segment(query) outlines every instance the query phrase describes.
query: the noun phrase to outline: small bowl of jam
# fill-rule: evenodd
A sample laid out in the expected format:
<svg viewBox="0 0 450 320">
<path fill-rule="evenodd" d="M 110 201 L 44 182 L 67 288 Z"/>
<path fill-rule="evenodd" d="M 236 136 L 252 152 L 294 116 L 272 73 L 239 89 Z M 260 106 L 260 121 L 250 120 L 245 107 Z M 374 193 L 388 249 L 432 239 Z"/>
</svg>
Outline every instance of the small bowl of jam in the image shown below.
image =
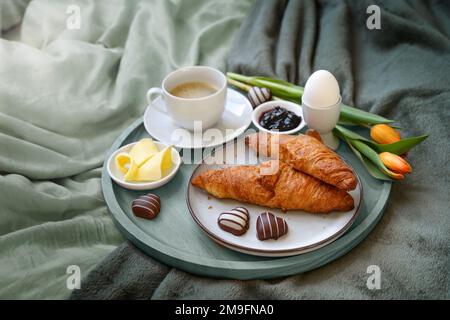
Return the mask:
<svg viewBox="0 0 450 320">
<path fill-rule="evenodd" d="M 297 132 L 303 128 L 306 124 L 303 118 L 302 110 L 300 105 L 286 101 L 270 101 L 262 104 L 254 109 L 252 117 L 253 124 L 261 131 L 278 134 L 291 134 Z"/>
</svg>

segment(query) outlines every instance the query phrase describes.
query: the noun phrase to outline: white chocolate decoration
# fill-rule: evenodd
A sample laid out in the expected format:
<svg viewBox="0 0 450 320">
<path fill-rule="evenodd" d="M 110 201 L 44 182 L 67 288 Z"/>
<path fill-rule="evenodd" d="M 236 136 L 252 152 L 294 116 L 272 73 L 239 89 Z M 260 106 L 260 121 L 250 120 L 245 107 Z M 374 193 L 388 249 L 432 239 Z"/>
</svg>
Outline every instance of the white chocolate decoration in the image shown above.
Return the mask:
<svg viewBox="0 0 450 320">
<path fill-rule="evenodd" d="M 272 94 L 270 89 L 266 88 L 255 87 L 251 87 L 248 92 L 248 98 L 253 108 L 255 108 L 261 104 L 272 99 Z"/>
<path fill-rule="evenodd" d="M 247 209 L 242 207 L 238 207 L 231 210 L 221 213 L 218 219 L 218 224 L 221 229 L 237 236 L 244 234 L 248 230 L 249 226 L 249 221 L 250 217 Z"/>
</svg>

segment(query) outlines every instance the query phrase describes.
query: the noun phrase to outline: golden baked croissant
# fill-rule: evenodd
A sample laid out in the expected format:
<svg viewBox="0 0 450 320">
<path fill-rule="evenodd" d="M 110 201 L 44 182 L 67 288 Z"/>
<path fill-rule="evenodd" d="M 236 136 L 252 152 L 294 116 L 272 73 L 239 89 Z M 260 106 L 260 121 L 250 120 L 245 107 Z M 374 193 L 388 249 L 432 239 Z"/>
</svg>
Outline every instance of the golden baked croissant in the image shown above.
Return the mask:
<svg viewBox="0 0 450 320">
<path fill-rule="evenodd" d="M 273 158 L 277 158 L 276 149 L 278 148 L 279 159 L 295 168 L 295 169 L 308 174 L 322 181 L 341 189 L 348 191 L 355 189 L 357 184 L 357 180 L 353 172 L 349 166 L 344 163 L 340 157 L 317 139 L 307 135 L 300 134 L 296 136 L 288 135 L 273 135 L 266 133 L 256 133 L 248 135 L 245 139 L 247 145 L 258 153 Z"/>
<path fill-rule="evenodd" d="M 285 210 L 303 210 L 314 213 L 326 213 L 332 211 L 348 211 L 354 208 L 353 198 L 345 191 L 324 183 L 313 177 L 298 171 L 280 161 L 272 160 L 257 166 L 233 166 L 222 169 L 205 171 L 191 180 L 193 185 L 205 190 L 210 194 L 218 198 L 225 198 L 258 205 Z M 272 175 L 264 174 L 264 168 L 268 172 L 273 168 Z"/>
</svg>

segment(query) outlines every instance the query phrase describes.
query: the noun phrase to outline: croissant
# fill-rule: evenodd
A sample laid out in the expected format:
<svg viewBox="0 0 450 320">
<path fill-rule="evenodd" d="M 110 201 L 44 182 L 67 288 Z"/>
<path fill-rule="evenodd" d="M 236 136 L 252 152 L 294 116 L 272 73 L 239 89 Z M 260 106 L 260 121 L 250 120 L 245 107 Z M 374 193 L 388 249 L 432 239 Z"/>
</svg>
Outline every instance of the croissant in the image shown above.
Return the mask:
<svg viewBox="0 0 450 320">
<path fill-rule="evenodd" d="M 314 213 L 327 213 L 333 211 L 348 211 L 354 208 L 353 198 L 345 191 L 324 183 L 317 179 L 294 169 L 281 161 L 271 160 L 257 166 L 233 166 L 222 169 L 206 171 L 193 178 L 191 184 L 205 190 L 210 194 L 218 198 L 234 199 L 243 202 L 274 208 L 279 208 L 285 211 L 290 210 L 302 210 Z"/>
<path fill-rule="evenodd" d="M 317 139 L 307 135 L 300 134 L 296 136 L 288 135 L 273 135 L 266 133 L 256 133 L 246 136 L 245 140 L 247 145 L 258 153 L 272 158 L 276 158 L 276 148 L 278 147 L 279 160 L 283 161 L 298 170 L 314 177 L 335 187 L 348 191 L 355 189 L 357 184 L 357 180 L 353 172 L 349 166 L 344 163 L 340 157 Z M 273 140 L 275 138 L 279 140 Z"/>
</svg>

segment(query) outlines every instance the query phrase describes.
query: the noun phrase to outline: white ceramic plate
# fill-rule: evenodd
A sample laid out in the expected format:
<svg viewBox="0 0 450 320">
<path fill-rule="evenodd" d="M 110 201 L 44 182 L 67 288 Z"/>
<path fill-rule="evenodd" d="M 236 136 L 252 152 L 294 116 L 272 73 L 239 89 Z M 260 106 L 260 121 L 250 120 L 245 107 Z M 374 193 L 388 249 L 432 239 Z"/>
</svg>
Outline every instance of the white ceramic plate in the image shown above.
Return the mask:
<svg viewBox="0 0 450 320">
<path fill-rule="evenodd" d="M 190 180 L 187 192 L 187 204 L 193 218 L 211 239 L 224 246 L 234 250 L 252 255 L 274 257 L 291 256 L 316 250 L 337 239 L 349 228 L 356 219 L 362 199 L 362 186 L 358 176 L 358 185 L 350 194 L 354 200 L 355 206 L 353 210 L 346 212 L 333 212 L 326 214 L 313 214 L 302 211 L 289 211 L 285 213 L 277 209 L 272 209 L 231 200 L 218 199 L 210 196 L 204 191 L 191 185 Z M 220 229 L 217 223 L 217 218 L 221 212 L 243 205 L 250 211 L 250 228 L 243 236 L 235 236 Z M 287 235 L 276 240 L 261 241 L 257 239 L 256 228 L 256 222 L 258 215 L 265 211 L 269 211 L 286 220 L 289 229 Z M 193 172 L 191 179 L 201 173 L 208 170 L 243 163 L 244 158 L 238 159 L 232 165 L 229 161 L 219 165 L 206 163 L 212 163 L 211 154 L 204 159 L 205 163 L 200 164 Z M 216 154 L 233 146 L 220 147 L 215 150 Z M 247 150 L 246 160 L 253 151 Z"/>
<path fill-rule="evenodd" d="M 108 160 L 107 168 L 109 176 L 118 184 L 123 187 L 127 189 L 134 190 L 151 190 L 162 186 L 169 182 L 175 175 L 179 169 L 181 162 L 181 158 L 179 154 L 175 148 L 172 148 L 172 160 L 173 164 L 171 170 L 160 180 L 152 182 L 128 182 L 124 180 L 124 174 L 116 167 L 115 162 L 115 158 L 119 153 L 124 152 L 129 152 L 131 149 L 137 142 L 135 142 L 130 144 L 123 146 L 117 150 L 112 154 Z M 160 151 L 164 149 L 167 145 L 158 141 L 154 141 L 155 144 Z"/>
<path fill-rule="evenodd" d="M 164 102 L 160 97 L 155 99 L 154 103 L 157 106 L 149 105 L 144 113 L 144 125 L 148 133 L 156 139 L 167 144 L 172 144 L 178 148 L 187 148 L 192 149 L 218 146 L 235 138 L 242 134 L 249 126 L 252 120 L 252 108 L 250 103 L 245 96 L 233 89 L 228 88 L 227 95 L 227 101 L 224 112 L 221 119 L 213 128 L 204 130 L 204 134 L 199 136 L 189 131 L 179 128 L 166 113 L 159 111 L 158 109 L 165 110 Z"/>
</svg>

